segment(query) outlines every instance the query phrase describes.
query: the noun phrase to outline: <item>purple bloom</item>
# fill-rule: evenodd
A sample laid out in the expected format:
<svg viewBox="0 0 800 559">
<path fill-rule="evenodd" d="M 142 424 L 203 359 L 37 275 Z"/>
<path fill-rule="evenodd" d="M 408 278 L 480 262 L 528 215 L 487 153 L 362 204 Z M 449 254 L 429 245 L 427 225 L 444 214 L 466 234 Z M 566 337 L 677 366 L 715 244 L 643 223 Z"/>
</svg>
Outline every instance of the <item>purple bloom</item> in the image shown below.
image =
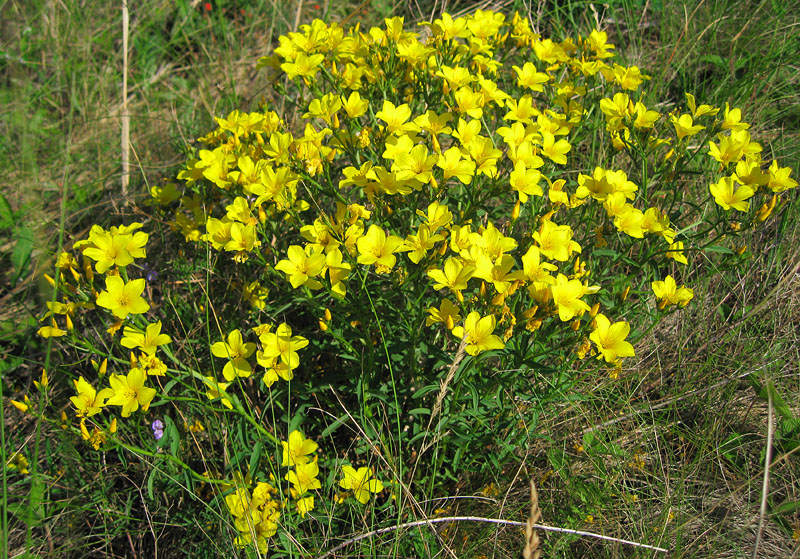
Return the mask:
<svg viewBox="0 0 800 559">
<path fill-rule="evenodd" d="M 152 422 L 151 428 L 152 428 L 155 439 L 158 440 L 163 437 L 163 429 L 164 425 L 161 420 L 156 419 L 156 420 Z"/>
<path fill-rule="evenodd" d="M 151 283 L 157 281 L 158 277 L 158 272 L 153 269 L 146 263 L 143 264 L 143 269 L 145 272 L 147 281 Z"/>
</svg>

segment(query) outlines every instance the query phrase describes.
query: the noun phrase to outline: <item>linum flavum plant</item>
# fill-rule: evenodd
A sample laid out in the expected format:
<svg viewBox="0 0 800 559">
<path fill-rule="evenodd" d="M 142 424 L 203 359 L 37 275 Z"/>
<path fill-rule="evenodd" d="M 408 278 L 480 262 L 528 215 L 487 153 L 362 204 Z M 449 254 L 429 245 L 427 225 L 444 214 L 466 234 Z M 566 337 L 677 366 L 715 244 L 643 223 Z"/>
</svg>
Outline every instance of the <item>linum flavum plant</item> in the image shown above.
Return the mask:
<svg viewBox="0 0 800 559">
<path fill-rule="evenodd" d="M 797 186 L 789 169 L 763 156 L 738 108 L 705 106 L 687 92 L 684 105 L 662 114 L 643 102 L 647 74 L 613 62 L 614 48 L 603 31 L 559 42 L 534 34 L 525 18 L 478 10 L 470 16 L 424 23 L 422 34 L 405 31 L 401 17 L 365 32 L 317 21 L 283 37 L 273 54 L 260 60 L 288 111 L 232 112 L 204 137 L 176 178 L 152 189 L 152 218 L 107 229 L 98 226 L 59 258 L 53 282 L 59 297 L 48 305 L 40 335 L 62 339 L 66 353 L 94 364 L 93 372 L 58 369 L 75 383 L 71 415 L 63 421 L 94 450 L 116 450 L 128 460 L 138 457 L 181 482 L 196 506 L 224 510 L 222 528 L 230 541 L 254 554 L 316 554 L 365 523 L 390 525 L 426 511 L 415 504 L 471 473 L 498 471 L 536 431 L 535 417 L 544 406 L 566 396 L 576 375 L 619 375 L 623 360 L 635 356 L 635 338 L 695 295 L 684 283 L 686 265 L 705 251 L 732 267 L 740 262 L 742 236 L 784 208 L 787 191 Z M 153 279 L 154 237 L 163 251 L 180 252 L 194 273 L 181 282 Z M 649 320 L 630 324 L 627 315 Z"/>
</svg>

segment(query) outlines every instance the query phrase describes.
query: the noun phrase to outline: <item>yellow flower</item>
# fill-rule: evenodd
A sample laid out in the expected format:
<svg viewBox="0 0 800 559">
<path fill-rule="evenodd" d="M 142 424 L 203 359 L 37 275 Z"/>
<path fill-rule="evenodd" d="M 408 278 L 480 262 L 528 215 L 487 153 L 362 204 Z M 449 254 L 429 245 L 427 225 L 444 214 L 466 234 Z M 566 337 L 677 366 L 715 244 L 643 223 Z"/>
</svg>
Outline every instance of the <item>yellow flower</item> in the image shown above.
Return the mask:
<svg viewBox="0 0 800 559">
<path fill-rule="evenodd" d="M 118 319 L 124 319 L 130 314 L 141 314 L 146 312 L 150 309 L 150 305 L 140 296 L 145 288 L 145 280 L 140 278 L 125 283 L 123 279 L 117 276 L 106 276 L 106 290 L 101 292 L 98 296 L 96 301 L 97 305 L 109 309 Z"/>
<path fill-rule="evenodd" d="M 656 207 L 649 207 L 644 213 L 644 217 L 641 226 L 643 230 L 649 233 L 662 235 L 668 242 L 672 242 L 673 238 L 668 238 L 673 232 L 670 228 L 669 219 L 665 212 Z"/>
<path fill-rule="evenodd" d="M 567 322 L 576 316 L 580 317 L 584 312 L 590 310 L 589 305 L 580 299 L 589 291 L 578 279 L 567 280 L 569 279 L 562 274 L 558 274 L 555 283 L 551 289 L 554 302 L 557 306 L 559 317 L 563 322 Z"/>
<path fill-rule="evenodd" d="M 346 100 L 343 95 L 341 99 L 343 107 L 350 118 L 356 118 L 366 113 L 369 106 L 369 102 L 361 98 L 360 94 L 354 90 Z"/>
<path fill-rule="evenodd" d="M 669 275 L 662 281 L 654 281 L 651 285 L 654 293 L 659 300 L 660 298 L 659 308 L 664 309 L 667 305 L 677 304 L 682 307 L 686 306 L 691 299 L 693 298 L 694 294 L 693 290 L 684 286 L 678 287 L 673 277 Z"/>
<path fill-rule="evenodd" d="M 30 407 L 31 403 L 28 396 L 24 395 L 23 401 L 11 400 L 12 405 L 23 413 L 28 411 Z"/>
<path fill-rule="evenodd" d="M 38 335 L 43 338 L 58 337 L 66 336 L 67 332 L 59 328 L 54 322 L 52 326 L 44 326 L 40 328 L 37 332 Z"/>
<path fill-rule="evenodd" d="M 276 270 L 284 272 L 293 288 L 297 288 L 303 285 L 307 285 L 310 289 L 318 289 L 322 287 L 322 284 L 314 278 L 322 273 L 326 263 L 326 259 L 324 254 L 315 253 L 310 248 L 311 254 L 298 245 L 291 245 L 287 251 L 287 259 L 280 260 L 275 266 Z"/>
<path fill-rule="evenodd" d="M 90 417 L 100 412 L 103 407 L 108 404 L 106 402 L 113 394 L 113 390 L 106 388 L 97 393 L 94 387 L 81 376 L 78 380 L 72 380 L 78 395 L 70 397 L 70 400 L 76 408 L 76 413 L 77 417 Z"/>
<path fill-rule="evenodd" d="M 493 178 L 497 176 L 498 172 L 496 165 L 498 160 L 502 155 L 501 151 L 495 148 L 491 139 L 484 136 L 476 136 L 466 146 L 466 150 L 469 156 L 475 161 L 478 174 L 482 174 L 488 177 Z"/>
<path fill-rule="evenodd" d="M 566 154 L 571 150 L 571 146 L 568 141 L 563 139 L 556 141 L 554 135 L 547 131 L 543 130 L 541 131 L 542 141 L 542 146 L 541 153 L 550 159 L 555 163 L 565 165 L 567 162 Z"/>
<path fill-rule="evenodd" d="M 400 251 L 404 243 L 403 239 L 393 235 L 388 236 L 379 226 L 372 224 L 366 234 L 357 240 L 357 246 L 359 254 L 357 261 L 358 263 L 368 265 L 375 264 L 377 274 L 387 274 L 397 261 L 394 253 Z"/>
<path fill-rule="evenodd" d="M 471 120 L 468 122 L 460 118 L 456 126 L 456 130 L 452 131 L 452 136 L 460 140 L 462 145 L 466 146 L 479 136 L 481 129 L 481 121 L 477 120 Z"/>
<path fill-rule="evenodd" d="M 238 252 L 233 258 L 238 262 L 243 262 L 247 260 L 247 253 L 252 251 L 261 244 L 256 235 L 256 229 L 254 225 L 244 225 L 238 222 L 231 223 L 230 234 L 230 239 L 223 247 L 225 251 L 234 252 Z"/>
<path fill-rule="evenodd" d="M 40 381 L 33 381 L 37 389 L 44 390 L 48 388 L 49 384 L 49 380 L 46 369 L 43 369 L 41 376 Z"/>
<path fill-rule="evenodd" d="M 720 108 L 715 108 L 705 104 L 703 104 L 699 107 L 696 106 L 696 101 L 694 96 L 690 93 L 686 92 L 687 103 L 692 113 L 692 116 L 695 118 L 701 117 L 707 115 L 715 115 L 719 112 Z"/>
<path fill-rule="evenodd" d="M 475 267 L 470 265 L 465 265 L 460 259 L 454 258 L 448 258 L 444 265 L 443 270 L 436 269 L 428 270 L 427 275 L 434 280 L 434 289 L 439 290 L 447 287 L 458 296 L 461 290 L 466 289 L 468 280 L 474 275 Z"/>
<path fill-rule="evenodd" d="M 765 221 L 771 214 L 775 207 L 778 198 L 778 194 L 773 194 L 769 202 L 764 203 L 759 209 L 756 214 L 756 217 L 759 222 Z"/>
<path fill-rule="evenodd" d="M 469 86 L 463 86 L 456 91 L 455 96 L 457 112 L 466 114 L 475 119 L 480 119 L 483 114 L 484 98 L 481 92 L 473 91 Z"/>
<path fill-rule="evenodd" d="M 436 242 L 443 240 L 443 236 L 439 234 L 432 234 L 430 229 L 426 224 L 421 224 L 416 235 L 409 234 L 406 239 L 401 251 L 409 251 L 408 256 L 410 260 L 416 264 L 420 262 L 434 246 Z"/>
<path fill-rule="evenodd" d="M 316 75 L 320 66 L 325 58 L 323 54 L 316 54 L 309 56 L 304 53 L 298 53 L 293 62 L 287 62 L 280 65 L 281 69 L 285 72 L 290 79 L 294 79 L 295 77 L 312 78 Z"/>
<path fill-rule="evenodd" d="M 343 254 L 337 247 L 326 254 L 326 267 L 331 285 L 331 292 L 334 297 L 343 298 L 346 294 L 346 287 L 344 281 L 349 275 L 352 268 L 351 264 L 343 261 Z"/>
<path fill-rule="evenodd" d="M 284 365 L 291 371 L 299 366 L 300 359 L 297 350 L 304 348 L 309 344 L 308 340 L 301 336 L 292 336 L 292 331 L 290 326 L 284 323 L 279 325 L 274 333 L 270 332 L 265 333 L 259 337 L 262 344 L 262 350 L 259 354 L 259 359 L 274 359 L 279 358 Z"/>
<path fill-rule="evenodd" d="M 460 339 L 467 338 L 466 352 L 470 355 L 476 355 L 484 351 L 503 348 L 505 344 L 498 336 L 492 334 L 496 325 L 496 320 L 493 314 L 481 318 L 479 312 L 473 311 L 466 317 L 464 326 L 457 326 L 451 330 L 453 335 Z"/>
<path fill-rule="evenodd" d="M 298 513 L 300 514 L 302 518 L 305 518 L 306 514 L 314 509 L 314 495 L 302 498 L 296 500 L 296 505 Z"/>
<path fill-rule="evenodd" d="M 447 227 L 452 222 L 453 214 L 447 206 L 438 202 L 433 202 L 427 206 L 427 211 L 423 212 L 420 208 L 416 210 L 416 214 L 422 218 L 430 229 L 431 233 L 442 227 Z"/>
<path fill-rule="evenodd" d="M 541 261 L 541 252 L 537 247 L 531 246 L 528 250 L 521 258 L 523 266 L 522 277 L 529 282 L 542 282 L 551 284 L 555 283 L 555 279 L 548 273 L 557 270 L 557 266 L 550 263 Z"/>
<path fill-rule="evenodd" d="M 444 173 L 444 180 L 455 177 L 464 184 L 470 184 L 475 173 L 476 166 L 475 162 L 470 159 L 462 157 L 461 150 L 454 146 L 452 146 L 439 157 L 436 165 L 442 169 Z"/>
<path fill-rule="evenodd" d="M 357 470 L 351 466 L 347 465 L 342 468 L 344 476 L 339 482 L 339 486 L 346 490 L 352 491 L 353 495 L 360 503 L 365 504 L 369 501 L 371 493 L 378 493 L 382 491 L 384 487 L 381 481 L 376 479 L 371 479 L 373 475 L 373 468 L 366 467 L 362 467 Z"/>
<path fill-rule="evenodd" d="M 293 430 L 288 437 L 288 442 L 281 441 L 283 449 L 283 457 L 281 466 L 295 466 L 299 464 L 307 464 L 311 459 L 307 456 L 317 450 L 318 446 L 315 442 L 309 439 L 305 439 L 302 433 L 298 430 Z"/>
<path fill-rule="evenodd" d="M 509 290 L 512 282 L 522 277 L 521 271 L 511 272 L 515 264 L 513 256 L 506 254 L 500 255 L 494 262 L 488 257 L 481 253 L 476 260 L 476 266 L 475 277 L 482 279 L 487 282 L 491 282 L 499 295 Z"/>
<path fill-rule="evenodd" d="M 614 187 L 606 180 L 606 170 L 597 166 L 591 176 L 580 173 L 578 177 L 578 187 L 575 193 L 576 198 L 585 198 L 589 196 L 600 202 L 605 202 L 606 198 L 614 191 Z"/>
<path fill-rule="evenodd" d="M 680 140 L 687 136 L 691 136 L 695 135 L 705 128 L 703 125 L 694 125 L 691 114 L 684 114 L 679 117 L 672 116 L 671 121 L 675 128 L 679 140 Z"/>
<path fill-rule="evenodd" d="M 685 255 L 684 250 L 684 244 L 681 240 L 670 244 L 669 249 L 665 254 L 667 258 L 673 259 L 677 262 L 686 265 L 689 263 Z"/>
<path fill-rule="evenodd" d="M 653 128 L 660 115 L 657 111 L 649 110 L 641 102 L 637 102 L 634 106 L 634 111 L 632 115 L 634 119 L 633 126 L 638 129 L 642 129 Z"/>
<path fill-rule="evenodd" d="M 526 203 L 530 196 L 543 196 L 543 188 L 538 184 L 542 177 L 541 172 L 537 169 L 528 169 L 523 161 L 519 161 L 514 165 L 514 170 L 510 173 L 509 182 L 512 190 L 517 191 L 520 202 Z"/>
<path fill-rule="evenodd" d="M 223 375 L 226 380 L 230 382 L 234 381 L 238 377 L 249 377 L 252 373 L 252 367 L 247 358 L 251 356 L 256 348 L 254 343 L 245 343 L 240 331 L 237 329 L 229 333 L 227 337 L 227 342 L 223 341 L 214 343 L 211 347 L 212 354 L 216 357 L 229 359 L 223 370 Z"/>
<path fill-rule="evenodd" d="M 146 374 L 141 368 L 132 368 L 126 377 L 116 374 L 112 374 L 110 378 L 111 389 L 114 393 L 108 400 L 106 405 L 117 405 L 122 406 L 121 417 L 127 417 L 141 406 L 144 412 L 148 409 L 151 402 L 156 393 L 156 390 L 145 386 Z"/>
<path fill-rule="evenodd" d="M 637 66 L 625 67 L 618 64 L 614 64 L 610 78 L 624 89 L 636 91 L 643 80 L 649 80 L 650 76 L 641 73 L 641 72 Z M 609 78 L 608 72 L 601 70 L 608 80 Z"/>
<path fill-rule="evenodd" d="M 724 130 L 730 130 L 735 131 L 748 129 L 751 126 L 747 123 L 741 121 L 741 110 L 737 108 L 730 109 L 729 104 L 726 102 L 724 113 L 724 118 L 721 127 Z"/>
<path fill-rule="evenodd" d="M 433 168 L 440 157 L 435 154 L 430 154 L 424 145 L 416 145 L 409 151 L 397 154 L 392 165 L 391 170 L 396 173 L 397 179 L 401 181 L 408 181 L 415 180 L 423 184 L 428 183 L 431 179 Z"/>
<path fill-rule="evenodd" d="M 320 99 L 313 99 L 309 105 L 309 111 L 303 115 L 303 118 L 320 118 L 329 126 L 335 128 L 339 128 L 339 120 L 336 114 L 343 106 L 341 98 L 333 93 L 327 93 Z"/>
<path fill-rule="evenodd" d="M 468 69 L 461 67 L 452 67 L 445 65 L 441 65 L 435 75 L 444 79 L 445 83 L 444 92 L 454 91 L 475 81 L 477 78 L 471 74 Z"/>
<path fill-rule="evenodd" d="M 294 470 L 289 471 L 284 478 L 292 484 L 295 491 L 299 496 L 312 489 L 321 489 L 321 482 L 316 478 L 319 473 L 319 468 L 316 460 L 302 464 L 297 463 Z"/>
<path fill-rule="evenodd" d="M 456 322 L 461 320 L 458 307 L 452 303 L 449 299 L 444 299 L 439 308 L 433 307 L 426 309 L 426 311 L 430 316 L 426 317 L 426 326 L 441 322 L 451 331 L 454 327 Z"/>
<path fill-rule="evenodd" d="M 740 211 L 748 211 L 749 207 L 748 199 L 755 195 L 755 191 L 750 186 L 744 184 L 734 189 L 734 177 L 723 177 L 716 183 L 712 184 L 709 188 L 712 195 L 714 196 L 715 202 L 725 210 L 734 209 Z"/>
<path fill-rule="evenodd" d="M 531 96 L 527 94 L 518 100 L 518 101 L 512 98 L 506 101 L 506 105 L 509 110 L 503 118 L 503 120 L 510 121 L 517 121 L 523 124 L 532 124 L 532 118 L 540 114 L 540 111 L 533 106 L 533 100 Z"/>
<path fill-rule="evenodd" d="M 581 253 L 581 247 L 577 242 L 572 240 L 572 228 L 568 225 L 558 225 L 548 219 L 543 220 L 539 230 L 532 234 L 533 239 L 538 243 L 541 254 L 546 258 L 561 261 L 567 261 L 573 252 Z"/>
<path fill-rule="evenodd" d="M 626 204 L 627 210 L 615 216 L 614 221 L 615 227 L 619 230 L 634 238 L 643 238 L 644 234 L 643 221 L 644 223 L 644 213 L 632 206 Z"/>
<path fill-rule="evenodd" d="M 798 183 L 794 179 L 790 178 L 791 168 L 787 167 L 779 167 L 777 160 L 773 160 L 768 170 L 769 175 L 768 188 L 774 192 L 778 193 L 797 187 Z"/>
<path fill-rule="evenodd" d="M 104 273 L 111 267 L 116 265 L 122 267 L 126 266 L 134 261 L 133 257 L 127 249 L 128 244 L 131 240 L 131 235 L 115 234 L 104 231 L 100 226 L 94 225 L 90 233 L 89 238 L 90 246 L 83 251 L 84 255 L 96 261 L 95 267 L 98 273 Z"/>
<path fill-rule="evenodd" d="M 402 132 L 413 131 L 417 129 L 417 124 L 407 122 L 411 116 L 411 110 L 407 104 L 396 106 L 388 100 L 384 100 L 382 109 L 375 114 L 375 118 L 386 122 L 386 130 L 388 134 Z"/>
<path fill-rule="evenodd" d="M 511 66 L 517 77 L 517 86 L 529 89 L 533 91 L 540 92 L 544 91 L 543 84 L 544 84 L 551 80 L 549 75 L 545 73 L 537 71 L 535 66 L 530 62 L 526 62 L 522 68 L 515 66 Z"/>
<path fill-rule="evenodd" d="M 607 363 L 613 363 L 622 357 L 627 357 L 635 355 L 633 346 L 625 340 L 630 331 L 630 326 L 627 322 L 623 321 L 612 324 L 608 318 L 602 314 L 598 314 L 595 318 L 596 327 L 589 337 L 596 345 L 600 354 L 598 358 L 602 357 Z"/>
<path fill-rule="evenodd" d="M 29 474 L 28 465 L 29 467 L 29 462 L 25 456 L 21 452 L 17 452 L 9 460 L 6 465 L 10 470 L 17 470 L 21 474 Z"/>
<path fill-rule="evenodd" d="M 133 327 L 125 326 L 124 333 L 121 343 L 122 346 L 130 349 L 139 348 L 146 354 L 151 356 L 155 354 L 158 346 L 168 344 L 172 341 L 169 335 L 161 333 L 162 324 L 160 321 L 147 325 L 144 333 Z"/>
<path fill-rule="evenodd" d="M 209 389 L 204 393 L 209 400 L 214 400 L 220 397 L 222 403 L 226 408 L 230 409 L 234 408 L 231 402 L 226 396 L 225 390 L 229 385 L 231 383 L 223 382 L 218 382 L 211 376 L 205 377 L 204 375 L 203 379 Z"/>
</svg>

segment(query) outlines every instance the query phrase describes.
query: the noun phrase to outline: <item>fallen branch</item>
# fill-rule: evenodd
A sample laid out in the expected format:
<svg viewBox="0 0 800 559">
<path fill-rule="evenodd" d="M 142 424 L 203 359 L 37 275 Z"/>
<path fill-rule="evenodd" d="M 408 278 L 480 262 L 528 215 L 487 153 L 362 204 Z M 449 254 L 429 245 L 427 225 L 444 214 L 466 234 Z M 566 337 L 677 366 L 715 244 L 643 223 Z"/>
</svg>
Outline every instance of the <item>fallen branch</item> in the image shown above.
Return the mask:
<svg viewBox="0 0 800 559">
<path fill-rule="evenodd" d="M 488 523 L 523 527 L 527 527 L 527 522 L 521 522 L 502 519 L 471 516 L 452 516 L 421 520 L 415 521 L 371 531 L 352 538 L 340 544 L 321 555 L 316 559 L 324 559 L 332 556 L 337 552 L 347 546 L 367 538 L 392 532 L 397 530 L 424 525 L 430 525 L 449 522 L 483 522 Z M 667 553 L 667 549 L 627 540 L 584 531 L 556 527 L 537 524 L 533 524 L 533 528 L 539 530 L 583 536 L 629 545 L 636 547 Z"/>
</svg>

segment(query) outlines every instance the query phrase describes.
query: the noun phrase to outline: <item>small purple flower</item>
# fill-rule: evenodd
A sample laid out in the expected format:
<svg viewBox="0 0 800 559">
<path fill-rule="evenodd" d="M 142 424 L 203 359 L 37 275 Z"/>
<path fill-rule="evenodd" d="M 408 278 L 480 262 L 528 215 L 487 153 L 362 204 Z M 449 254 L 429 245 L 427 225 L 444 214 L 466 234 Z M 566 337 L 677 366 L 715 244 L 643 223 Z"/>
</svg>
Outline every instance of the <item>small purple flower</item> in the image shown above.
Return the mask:
<svg viewBox="0 0 800 559">
<path fill-rule="evenodd" d="M 162 438 L 164 425 L 161 420 L 155 419 L 157 420 L 153 421 L 151 427 L 153 431 L 154 437 L 156 440 L 160 440 Z"/>
<path fill-rule="evenodd" d="M 147 281 L 152 283 L 157 281 L 158 277 L 158 273 L 154 269 L 150 268 L 146 263 L 142 265 L 146 275 Z"/>
</svg>

